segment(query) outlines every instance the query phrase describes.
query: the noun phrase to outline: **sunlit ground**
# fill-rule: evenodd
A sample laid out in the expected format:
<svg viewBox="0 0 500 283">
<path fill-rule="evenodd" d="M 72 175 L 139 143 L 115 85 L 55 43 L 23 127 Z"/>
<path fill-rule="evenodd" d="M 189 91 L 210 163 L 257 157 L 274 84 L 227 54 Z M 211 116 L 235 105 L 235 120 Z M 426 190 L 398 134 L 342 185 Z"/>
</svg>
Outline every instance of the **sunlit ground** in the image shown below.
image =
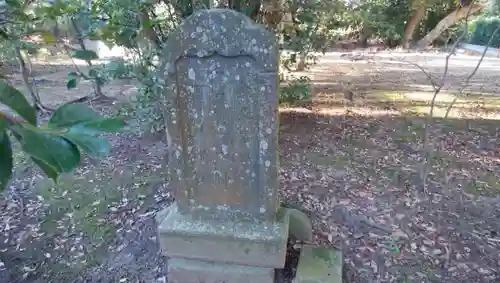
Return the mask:
<svg viewBox="0 0 500 283">
<path fill-rule="evenodd" d="M 315 110 L 319 113 L 326 115 L 337 115 L 340 113 L 348 111 L 362 115 L 372 116 L 383 115 L 407 115 L 411 113 L 415 115 L 429 115 L 430 113 L 433 96 L 432 92 L 375 92 L 365 94 L 361 97 L 355 98 L 353 103 L 346 101 L 344 97 L 344 93 L 319 93 L 312 99 L 315 105 Z M 465 96 L 461 95 L 453 104 L 448 114 L 447 118 L 457 119 L 491 119 L 495 120 L 500 119 L 500 97 L 493 96 L 477 95 L 471 95 Z M 457 96 L 449 93 L 441 93 L 436 96 L 434 104 L 433 117 L 438 118 L 445 118 L 446 112 Z"/>
</svg>

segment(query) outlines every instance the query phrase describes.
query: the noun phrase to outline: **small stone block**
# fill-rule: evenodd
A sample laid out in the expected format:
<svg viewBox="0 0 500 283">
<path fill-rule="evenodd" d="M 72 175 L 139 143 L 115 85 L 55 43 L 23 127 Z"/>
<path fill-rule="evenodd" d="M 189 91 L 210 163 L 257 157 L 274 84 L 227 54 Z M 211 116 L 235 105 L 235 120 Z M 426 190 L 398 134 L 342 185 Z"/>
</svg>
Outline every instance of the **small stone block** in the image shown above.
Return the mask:
<svg viewBox="0 0 500 283">
<path fill-rule="evenodd" d="M 293 282 L 296 283 L 342 283 L 342 254 L 340 251 L 323 247 L 303 246 L 301 251 L 296 276 Z"/>
<path fill-rule="evenodd" d="M 274 283 L 274 269 L 270 268 L 264 268 L 230 264 L 224 264 L 211 262 L 207 262 L 195 260 L 170 258 L 168 262 L 168 282 L 171 283 Z"/>
</svg>

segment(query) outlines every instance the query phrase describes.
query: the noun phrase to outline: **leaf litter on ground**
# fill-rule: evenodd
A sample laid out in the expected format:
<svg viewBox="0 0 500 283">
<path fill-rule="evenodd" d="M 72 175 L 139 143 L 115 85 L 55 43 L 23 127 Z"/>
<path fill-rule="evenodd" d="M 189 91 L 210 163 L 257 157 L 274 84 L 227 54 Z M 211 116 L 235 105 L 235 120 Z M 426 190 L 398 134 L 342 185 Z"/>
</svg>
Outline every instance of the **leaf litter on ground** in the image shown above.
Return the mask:
<svg viewBox="0 0 500 283">
<path fill-rule="evenodd" d="M 498 279 L 500 243 L 500 200 L 498 196 L 498 133 L 494 120 L 436 120 L 432 128 L 433 143 L 437 149 L 429 176 L 428 195 L 420 190 L 419 165 L 421 161 L 421 139 L 423 120 L 415 107 L 408 110 L 408 102 L 392 100 L 389 108 L 385 98 L 378 103 L 363 93 L 372 89 L 392 89 L 402 79 L 379 74 L 367 84 L 363 82 L 364 77 L 347 77 L 363 96 L 346 112 L 344 107 L 334 115 L 327 115 L 323 105 L 313 102 L 313 113 L 282 113 L 280 132 L 280 195 L 282 200 L 299 204 L 313 221 L 315 243 L 338 248 L 344 252 L 346 282 L 492 282 Z M 157 211 L 172 201 L 162 173 L 164 144 L 122 134 L 112 137 L 113 151 L 109 159 L 96 167 L 92 160 L 76 172 L 77 180 L 86 180 L 90 185 L 86 191 L 80 184 L 69 182 L 67 187 L 40 189 L 41 173 L 32 170 L 21 155 L 16 158 L 25 168 L 16 173 L 16 179 L 0 204 L 2 208 L 0 231 L 0 276 L 10 282 L 35 282 L 40 279 L 76 282 L 166 282 L 166 261 L 157 244 L 154 216 Z M 420 76 L 406 76 L 407 83 L 423 84 Z M 329 104 L 338 104 L 333 96 Z M 343 66 L 326 66 L 333 70 Z"/>
</svg>

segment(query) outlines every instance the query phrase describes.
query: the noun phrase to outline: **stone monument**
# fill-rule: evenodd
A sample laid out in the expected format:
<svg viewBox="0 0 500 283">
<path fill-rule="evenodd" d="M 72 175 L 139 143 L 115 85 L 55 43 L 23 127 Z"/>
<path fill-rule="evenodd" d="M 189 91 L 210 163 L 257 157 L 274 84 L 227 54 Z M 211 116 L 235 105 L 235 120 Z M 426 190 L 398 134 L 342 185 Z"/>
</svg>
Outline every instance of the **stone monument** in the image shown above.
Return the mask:
<svg viewBox="0 0 500 283">
<path fill-rule="evenodd" d="M 277 217 L 278 155 L 278 124 L 277 100 L 278 76 L 278 53 L 276 37 L 262 26 L 255 24 L 243 14 L 227 9 L 198 10 L 183 22 L 180 26 L 168 39 L 164 58 L 164 105 L 169 153 L 168 160 L 169 186 L 174 191 L 175 202 L 157 215 L 160 246 L 168 258 L 168 283 L 274 283 L 274 269 L 284 267 L 288 231 L 288 217 Z"/>
</svg>

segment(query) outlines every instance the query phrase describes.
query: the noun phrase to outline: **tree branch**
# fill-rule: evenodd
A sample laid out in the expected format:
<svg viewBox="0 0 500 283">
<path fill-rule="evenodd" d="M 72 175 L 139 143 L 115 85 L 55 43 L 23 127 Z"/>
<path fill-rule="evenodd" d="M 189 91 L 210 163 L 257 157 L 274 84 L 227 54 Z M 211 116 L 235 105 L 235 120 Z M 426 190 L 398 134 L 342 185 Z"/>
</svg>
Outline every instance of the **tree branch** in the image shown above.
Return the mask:
<svg viewBox="0 0 500 283">
<path fill-rule="evenodd" d="M 15 46 L 14 49 L 16 56 L 20 66 L 20 71 L 25 85 L 28 90 L 29 93 L 33 100 L 33 106 L 38 110 L 47 111 L 53 111 L 50 108 L 42 104 L 41 99 L 38 92 L 33 86 L 33 82 L 30 82 L 30 71 L 29 71 L 19 46 Z"/>
<path fill-rule="evenodd" d="M 448 118 L 449 113 L 454 105 L 458 99 L 463 93 L 466 87 L 469 85 L 470 81 L 475 75 L 484 59 L 486 53 L 493 40 L 496 35 L 500 30 L 500 26 L 495 29 L 488 42 L 485 49 L 484 49 L 480 58 L 474 70 L 473 71 L 468 77 L 458 93 L 450 104 L 447 108 L 445 115 L 445 118 Z"/>
<path fill-rule="evenodd" d="M 12 125 L 13 124 L 23 123 L 25 121 L 21 118 L 17 117 L 15 117 L 7 113 L 0 111 L 0 118 L 2 118 L 8 122 L 8 123 Z"/>
<path fill-rule="evenodd" d="M 158 34 L 155 31 L 152 26 L 148 27 L 145 27 L 145 23 L 151 21 L 148 12 L 149 11 L 148 7 L 144 7 L 140 12 L 140 19 L 143 27 L 143 31 L 142 32 L 145 38 L 149 41 L 154 44 L 156 48 L 161 49 L 162 42 L 159 38 Z"/>
<path fill-rule="evenodd" d="M 82 77 L 87 80 L 91 80 L 91 78 L 84 74 L 80 69 L 76 63 L 73 57 L 72 57 L 69 49 L 71 49 L 71 46 L 67 45 L 66 43 L 62 42 L 63 49 L 70 58 L 78 74 Z"/>
<path fill-rule="evenodd" d="M 79 28 L 74 18 L 70 16 L 70 21 L 72 25 L 74 30 L 77 34 L 77 39 L 79 43 L 82 50 L 85 51 L 87 50 L 85 44 L 82 33 Z M 97 79 L 93 79 L 90 81 L 92 81 L 95 93 L 97 97 L 104 97 L 101 87 Z M 92 68 L 93 64 L 91 60 L 85 60 L 88 66 Z"/>
<path fill-rule="evenodd" d="M 452 48 L 447 55 L 445 59 L 445 64 L 443 74 L 440 81 L 436 83 L 429 72 L 422 67 L 415 63 L 403 61 L 403 62 L 408 63 L 415 66 L 421 70 L 429 79 L 429 80 L 432 85 L 434 90 L 431 102 L 429 114 L 427 116 L 425 120 L 424 126 L 423 141 L 423 148 L 424 154 L 421 166 L 422 166 L 420 173 L 424 193 L 427 193 L 427 180 L 429 168 L 431 164 L 432 156 L 432 149 L 430 145 L 430 126 L 434 114 L 434 110 L 437 97 L 441 90 L 444 86 L 448 76 L 449 68 L 449 62 L 452 55 L 454 55 L 458 45 L 461 41 L 466 35 L 468 31 L 468 21 L 471 10 L 471 4 L 466 8 L 468 9 L 465 18 L 464 30 L 460 36 L 453 45 Z"/>
</svg>

